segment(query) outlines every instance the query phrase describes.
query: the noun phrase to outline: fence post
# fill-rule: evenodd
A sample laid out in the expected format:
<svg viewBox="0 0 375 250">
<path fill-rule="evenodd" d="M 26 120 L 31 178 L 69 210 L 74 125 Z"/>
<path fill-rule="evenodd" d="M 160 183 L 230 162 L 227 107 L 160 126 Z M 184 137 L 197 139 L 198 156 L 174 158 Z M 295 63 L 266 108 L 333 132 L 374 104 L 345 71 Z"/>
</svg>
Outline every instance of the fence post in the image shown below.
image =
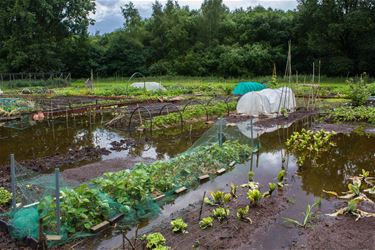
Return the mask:
<svg viewBox="0 0 375 250">
<path fill-rule="evenodd" d="M 55 183 L 56 187 L 55 190 L 56 208 L 56 220 L 57 230 L 57 234 L 60 235 L 61 231 L 61 220 L 60 199 L 60 187 L 59 172 L 59 168 L 55 168 Z"/>
<path fill-rule="evenodd" d="M 219 118 L 219 126 L 218 133 L 219 145 L 222 146 L 223 142 L 223 122 L 222 124 L 223 119 L 221 118 Z"/>
<path fill-rule="evenodd" d="M 253 130 L 253 119 L 250 120 L 250 125 L 251 139 L 251 145 L 252 149 L 251 149 L 253 154 L 254 150 L 254 145 Z"/>
<path fill-rule="evenodd" d="M 12 201 L 12 209 L 16 209 L 16 167 L 14 154 L 12 154 L 10 155 L 10 159 L 11 177 L 11 183 Z"/>
</svg>

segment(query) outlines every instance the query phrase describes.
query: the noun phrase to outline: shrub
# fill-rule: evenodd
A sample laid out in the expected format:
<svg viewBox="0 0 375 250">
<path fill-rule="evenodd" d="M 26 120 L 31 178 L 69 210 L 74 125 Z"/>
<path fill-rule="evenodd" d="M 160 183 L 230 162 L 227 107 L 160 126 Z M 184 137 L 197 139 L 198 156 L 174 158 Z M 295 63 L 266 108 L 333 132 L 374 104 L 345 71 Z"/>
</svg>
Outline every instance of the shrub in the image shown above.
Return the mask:
<svg viewBox="0 0 375 250">
<path fill-rule="evenodd" d="M 353 80 L 349 81 L 351 83 L 350 87 L 349 96 L 351 100 L 352 105 L 356 107 L 359 106 L 366 104 L 367 101 L 370 96 L 370 91 L 368 87 L 362 77 L 361 76 L 361 80 L 357 83 L 352 83 L 352 81 Z"/>
</svg>

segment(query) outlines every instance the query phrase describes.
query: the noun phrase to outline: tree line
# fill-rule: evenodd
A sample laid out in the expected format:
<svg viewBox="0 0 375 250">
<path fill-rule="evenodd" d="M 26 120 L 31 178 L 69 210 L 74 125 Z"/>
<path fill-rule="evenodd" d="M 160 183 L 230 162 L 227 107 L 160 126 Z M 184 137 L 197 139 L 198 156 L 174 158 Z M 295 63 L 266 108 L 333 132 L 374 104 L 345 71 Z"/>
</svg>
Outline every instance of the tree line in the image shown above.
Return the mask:
<svg viewBox="0 0 375 250">
<path fill-rule="evenodd" d="M 375 0 L 299 0 L 296 10 L 285 11 L 260 7 L 230 10 L 221 0 L 204 0 L 199 9 L 191 9 L 186 6 L 180 6 L 178 2 L 170 0 L 164 5 L 157 1 L 153 4 L 151 18 L 141 18 L 140 14 L 132 2 L 120 7 L 125 21 L 123 27 L 110 33 L 90 35 L 87 27 L 96 21 L 90 18 L 90 13 L 95 12 L 95 2 L 91 0 L 1 0 L 0 5 L 0 72 L 38 72 L 61 71 L 71 72 L 73 77 L 87 77 L 91 70 L 103 76 L 112 76 L 116 74 L 128 76 L 137 71 L 150 75 L 220 76 L 227 77 L 270 75 L 275 64 L 279 74 L 284 72 L 288 50 L 288 41 L 292 41 L 292 63 L 293 73 L 312 74 L 312 63 L 321 61 L 321 73 L 330 76 L 351 76 L 365 72 L 371 75 L 375 74 L 375 67 L 371 66 L 375 59 Z"/>
</svg>

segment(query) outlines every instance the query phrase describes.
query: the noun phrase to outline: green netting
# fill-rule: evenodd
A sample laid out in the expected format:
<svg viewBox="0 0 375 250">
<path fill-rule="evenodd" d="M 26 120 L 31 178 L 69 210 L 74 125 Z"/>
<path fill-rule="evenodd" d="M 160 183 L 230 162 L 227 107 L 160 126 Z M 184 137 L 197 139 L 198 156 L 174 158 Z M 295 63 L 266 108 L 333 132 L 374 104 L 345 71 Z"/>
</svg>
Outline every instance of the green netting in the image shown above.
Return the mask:
<svg viewBox="0 0 375 250">
<path fill-rule="evenodd" d="M 157 216 L 164 204 L 174 200 L 180 188 L 195 189 L 200 183 L 198 178 L 202 175 L 209 175 L 214 178 L 220 168 L 230 169 L 237 163 L 242 163 L 247 161 L 253 150 L 250 146 L 253 142 L 248 138 L 244 137 L 238 129 L 225 126 L 225 121 L 220 121 L 209 130 L 186 152 L 170 160 L 158 161 L 148 165 L 139 162 L 134 168 L 112 173 L 107 173 L 101 177 L 75 187 L 75 185 L 66 180 L 61 180 L 64 187 L 61 191 L 61 230 L 62 240 L 57 242 L 49 242 L 49 245 L 64 244 L 77 238 L 93 235 L 90 230 L 94 226 L 121 213 L 125 216 L 121 223 L 130 226 Z M 56 234 L 56 203 L 52 196 L 54 189 L 54 175 L 46 175 L 41 177 L 35 177 L 19 182 L 23 195 L 29 196 L 28 201 L 39 199 L 41 203 L 25 208 L 21 208 L 6 215 L 12 227 L 11 234 L 14 238 L 20 239 L 27 237 L 39 238 L 39 221 L 43 217 L 43 233 L 48 234 Z"/>
<path fill-rule="evenodd" d="M 266 86 L 260 83 L 256 82 L 241 82 L 240 81 L 233 91 L 233 94 L 236 95 L 243 95 L 249 92 L 258 91 L 262 90 L 266 88 Z"/>
<path fill-rule="evenodd" d="M 34 103 L 25 99 L 19 98 L 0 98 L 0 110 L 7 112 L 24 111 L 30 110 L 34 107 Z"/>
</svg>

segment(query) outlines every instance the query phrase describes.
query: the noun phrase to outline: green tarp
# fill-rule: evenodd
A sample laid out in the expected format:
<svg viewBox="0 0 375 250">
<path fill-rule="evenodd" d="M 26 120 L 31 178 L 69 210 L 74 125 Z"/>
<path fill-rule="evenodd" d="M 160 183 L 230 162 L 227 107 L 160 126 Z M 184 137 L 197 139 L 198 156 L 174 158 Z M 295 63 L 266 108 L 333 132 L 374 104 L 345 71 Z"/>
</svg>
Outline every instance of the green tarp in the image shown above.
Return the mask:
<svg viewBox="0 0 375 250">
<path fill-rule="evenodd" d="M 266 87 L 266 86 L 260 83 L 256 82 L 240 82 L 233 91 L 233 94 L 236 95 L 243 95 L 249 92 L 255 91 L 259 91 L 265 89 Z"/>
</svg>

